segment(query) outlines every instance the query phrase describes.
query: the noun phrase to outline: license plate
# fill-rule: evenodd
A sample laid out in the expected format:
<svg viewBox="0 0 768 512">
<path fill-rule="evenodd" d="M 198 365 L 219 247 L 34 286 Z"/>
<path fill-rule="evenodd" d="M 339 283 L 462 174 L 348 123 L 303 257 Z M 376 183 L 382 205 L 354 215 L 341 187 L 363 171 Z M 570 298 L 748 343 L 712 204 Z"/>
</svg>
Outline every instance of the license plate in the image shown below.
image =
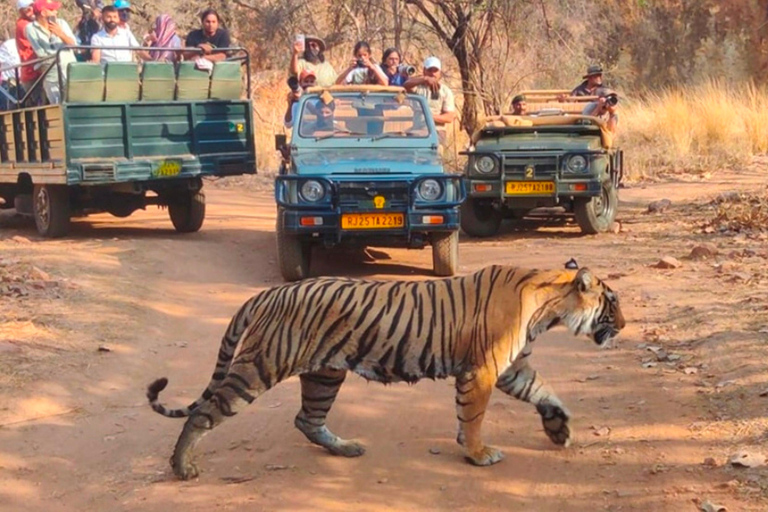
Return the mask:
<svg viewBox="0 0 768 512">
<path fill-rule="evenodd" d="M 394 213 L 390 214 L 342 214 L 341 225 L 342 229 L 383 229 L 400 228 L 404 226 L 404 215 L 401 213 Z"/>
<path fill-rule="evenodd" d="M 182 167 L 182 163 L 181 160 L 164 160 L 159 163 L 159 165 L 153 170 L 152 175 L 155 177 L 170 177 L 178 175 L 181 171 Z"/>
<path fill-rule="evenodd" d="M 554 182 L 548 181 L 517 181 L 515 182 L 507 182 L 505 188 L 506 194 L 515 195 L 535 194 L 554 193 L 555 189 L 555 185 Z"/>
</svg>

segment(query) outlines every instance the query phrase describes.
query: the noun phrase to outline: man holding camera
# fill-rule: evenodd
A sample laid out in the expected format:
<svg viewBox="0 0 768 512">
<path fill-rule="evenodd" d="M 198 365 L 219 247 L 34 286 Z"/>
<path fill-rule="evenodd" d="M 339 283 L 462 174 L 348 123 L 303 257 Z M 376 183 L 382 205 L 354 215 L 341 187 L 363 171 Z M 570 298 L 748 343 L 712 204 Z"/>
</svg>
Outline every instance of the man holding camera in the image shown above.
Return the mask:
<svg viewBox="0 0 768 512">
<path fill-rule="evenodd" d="M 288 84 L 291 89 L 287 97 L 287 103 L 288 103 L 284 117 L 284 124 L 286 128 L 292 128 L 295 120 L 298 114 L 298 101 L 303 93 L 309 88 L 316 85 L 316 75 L 314 71 L 306 69 L 300 72 L 298 79 L 291 77 L 288 80 Z"/>
<path fill-rule="evenodd" d="M 454 96 L 450 88 L 441 82 L 442 74 L 441 61 L 436 57 L 432 56 L 427 58 L 424 62 L 423 67 L 423 76 L 419 77 L 412 77 L 405 82 L 404 86 L 407 91 L 426 97 L 435 123 L 439 129 L 444 131 L 445 126 L 453 122 L 456 116 Z"/>
<path fill-rule="evenodd" d="M 599 88 L 593 93 L 599 97 L 598 101 L 589 102 L 581 114 L 599 118 L 605 122 L 605 128 L 612 133 L 615 133 L 618 123 L 617 104 L 618 106 L 618 96 L 616 92 L 607 88 Z"/>
</svg>

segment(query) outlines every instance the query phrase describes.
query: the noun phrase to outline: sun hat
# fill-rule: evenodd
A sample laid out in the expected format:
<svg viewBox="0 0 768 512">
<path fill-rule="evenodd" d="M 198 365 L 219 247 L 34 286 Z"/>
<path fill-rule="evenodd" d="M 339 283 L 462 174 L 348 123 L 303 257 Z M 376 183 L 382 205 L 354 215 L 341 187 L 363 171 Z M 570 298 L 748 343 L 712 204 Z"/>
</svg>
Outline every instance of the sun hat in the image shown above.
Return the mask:
<svg viewBox="0 0 768 512">
<path fill-rule="evenodd" d="M 581 78 L 585 79 L 589 78 L 591 76 L 601 75 L 603 74 L 603 70 L 601 66 L 599 65 L 592 65 L 587 68 L 586 74 Z"/>
<path fill-rule="evenodd" d="M 311 41 L 316 41 L 320 49 L 320 52 L 324 52 L 326 48 L 325 42 L 319 37 L 312 35 L 306 35 L 305 37 L 305 41 L 307 45 Z"/>
</svg>

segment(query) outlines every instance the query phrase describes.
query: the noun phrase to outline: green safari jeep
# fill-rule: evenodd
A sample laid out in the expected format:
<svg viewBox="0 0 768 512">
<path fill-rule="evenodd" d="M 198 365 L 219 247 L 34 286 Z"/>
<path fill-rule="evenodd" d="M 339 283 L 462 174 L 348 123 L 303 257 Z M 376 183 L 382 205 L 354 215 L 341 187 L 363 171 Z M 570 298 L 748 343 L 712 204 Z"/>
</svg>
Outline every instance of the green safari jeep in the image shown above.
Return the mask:
<svg viewBox="0 0 768 512">
<path fill-rule="evenodd" d="M 253 113 L 250 97 L 249 57 L 245 49 L 231 48 L 232 58 L 214 64 L 211 71 L 197 69 L 193 61 L 176 63 L 158 62 L 112 62 L 104 64 L 77 62 L 68 64 L 66 84 L 62 80 L 60 53 L 37 62 L 42 68 L 42 76 L 32 88 L 41 88 L 51 70 L 58 69 L 61 104 L 24 108 L 26 96 L 10 98 L 16 108 L 0 113 L 0 208 L 15 208 L 20 214 L 33 214 L 38 232 L 45 237 L 63 236 L 69 231 L 71 217 L 104 212 L 123 218 L 151 204 L 166 208 L 177 232 L 194 232 L 201 228 L 205 214 L 204 176 L 229 176 L 256 172 Z M 244 87 L 248 95 L 242 100 Z"/>
<path fill-rule="evenodd" d="M 468 197 L 462 205 L 461 216 L 461 227 L 469 236 L 486 237 L 496 235 L 504 218 L 521 219 L 545 207 L 549 216 L 574 217 L 583 234 L 595 234 L 609 230 L 616 216 L 618 207 L 618 187 L 623 175 L 623 151 L 611 146 L 611 135 L 598 118 L 554 110 L 551 114 L 543 111 L 537 115 L 519 116 L 501 116 L 494 118 L 475 134 L 469 151 L 461 153 L 469 156 L 465 174 Z"/>
</svg>

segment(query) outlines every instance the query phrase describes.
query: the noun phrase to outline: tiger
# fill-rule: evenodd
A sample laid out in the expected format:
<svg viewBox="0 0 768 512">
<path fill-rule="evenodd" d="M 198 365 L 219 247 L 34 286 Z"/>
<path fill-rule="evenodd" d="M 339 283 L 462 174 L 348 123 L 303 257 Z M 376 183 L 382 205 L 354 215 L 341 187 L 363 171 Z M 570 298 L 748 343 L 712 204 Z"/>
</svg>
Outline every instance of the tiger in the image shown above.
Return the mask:
<svg viewBox="0 0 768 512">
<path fill-rule="evenodd" d="M 561 323 L 575 335 L 589 335 L 599 347 L 611 343 L 625 325 L 617 294 L 587 268 L 576 270 L 542 270 L 493 265 L 467 275 L 426 281 L 378 281 L 333 277 L 319 277 L 268 288 L 246 301 L 232 318 L 221 341 L 214 372 L 201 396 L 187 407 L 172 410 L 159 403 L 159 395 L 169 382 L 164 377 L 147 386 L 147 397 L 153 411 L 170 418 L 187 417 L 170 460 L 175 475 L 184 481 L 200 474 L 192 452 L 202 437 L 276 384 L 298 374 L 301 386 L 301 407 L 293 422 L 309 441 L 336 455 L 355 457 L 365 454 L 365 447 L 357 441 L 340 438 L 326 426 L 326 418 L 349 371 L 369 380 L 386 383 L 455 377 L 458 430 L 456 441 L 463 447 L 465 458 L 476 466 L 489 466 L 502 460 L 503 452 L 482 442 L 481 426 L 493 387 L 537 407 L 546 435 L 557 445 L 568 446 L 571 438 L 570 413 L 541 375 L 530 366 L 531 343 L 542 333 Z"/>
</svg>

